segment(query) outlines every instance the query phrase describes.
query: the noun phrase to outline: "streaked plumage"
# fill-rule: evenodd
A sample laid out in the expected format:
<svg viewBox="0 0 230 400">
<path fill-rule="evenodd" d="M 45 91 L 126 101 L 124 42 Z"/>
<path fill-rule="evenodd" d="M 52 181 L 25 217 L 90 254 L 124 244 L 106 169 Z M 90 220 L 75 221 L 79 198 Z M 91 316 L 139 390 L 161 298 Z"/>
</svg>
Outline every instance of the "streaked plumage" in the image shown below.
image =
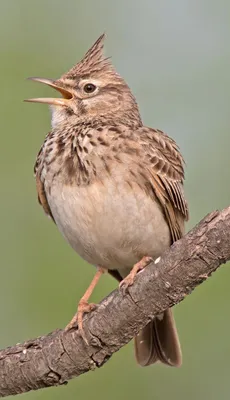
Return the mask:
<svg viewBox="0 0 230 400">
<path fill-rule="evenodd" d="M 188 219 L 188 210 L 183 191 L 184 170 L 182 157 L 175 142 L 161 131 L 143 126 L 136 101 L 126 83 L 116 72 L 109 59 L 103 57 L 103 35 L 86 54 L 82 61 L 56 81 L 41 80 L 63 93 L 63 99 L 40 99 L 36 101 L 52 103 L 52 130 L 47 136 L 37 158 L 35 169 L 38 197 L 43 209 L 54 221 L 65 238 L 79 255 L 92 264 L 105 268 L 120 280 L 128 275 L 133 265 L 146 256 L 156 259 L 176 240 L 182 236 L 184 231 L 184 221 Z M 180 347 L 171 311 L 168 310 L 140 332 L 135 342 L 137 360 L 142 365 L 148 365 L 158 360 L 170 365 L 180 365 L 181 361 Z M 93 93 L 85 93 L 88 84 L 87 90 L 93 88 Z"/>
</svg>

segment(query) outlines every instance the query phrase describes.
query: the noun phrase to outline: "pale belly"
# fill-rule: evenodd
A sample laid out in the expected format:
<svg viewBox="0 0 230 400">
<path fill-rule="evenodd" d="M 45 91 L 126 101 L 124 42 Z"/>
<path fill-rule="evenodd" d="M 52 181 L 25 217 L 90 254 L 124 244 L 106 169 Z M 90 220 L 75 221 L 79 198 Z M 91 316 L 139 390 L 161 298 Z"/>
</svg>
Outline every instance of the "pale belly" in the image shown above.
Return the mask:
<svg viewBox="0 0 230 400">
<path fill-rule="evenodd" d="M 170 232 L 161 210 L 156 202 L 137 186 L 132 190 L 126 182 L 112 182 L 106 178 L 102 183 L 97 182 L 85 187 L 61 186 L 58 181 L 54 182 L 50 194 L 47 193 L 47 199 L 57 226 L 67 241 L 80 256 L 91 264 L 102 266 L 109 269 L 129 269 L 145 255 L 157 258 L 166 249 L 170 246 Z"/>
</svg>

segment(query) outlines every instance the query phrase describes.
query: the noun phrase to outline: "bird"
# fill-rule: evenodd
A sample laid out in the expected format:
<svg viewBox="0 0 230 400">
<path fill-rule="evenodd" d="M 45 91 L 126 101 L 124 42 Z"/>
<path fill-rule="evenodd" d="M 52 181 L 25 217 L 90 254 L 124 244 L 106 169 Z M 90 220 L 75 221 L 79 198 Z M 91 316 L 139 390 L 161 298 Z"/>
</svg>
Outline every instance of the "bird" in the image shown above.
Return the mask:
<svg viewBox="0 0 230 400">
<path fill-rule="evenodd" d="M 70 330 L 77 325 L 83 339 L 87 340 L 84 331 L 83 316 L 97 306 L 88 300 L 103 272 L 107 272 L 119 281 L 119 286 L 126 289 L 132 285 L 138 272 L 147 266 L 151 260 L 155 260 L 177 240 L 183 236 L 185 223 L 188 218 L 188 205 L 185 198 L 183 186 L 184 180 L 184 161 L 176 142 L 161 130 L 148 127 L 143 124 L 137 102 L 128 85 L 116 70 L 112 63 L 111 58 L 104 55 L 104 44 L 105 34 L 102 34 L 78 63 L 56 80 L 34 77 L 29 79 L 48 85 L 61 94 L 60 98 L 32 98 L 24 101 L 49 104 L 51 111 L 51 129 L 45 138 L 37 157 L 34 169 L 38 199 L 45 212 L 54 222 L 70 246 L 85 260 L 96 267 L 96 273 L 91 283 L 79 302 L 77 312 L 65 329 Z M 134 339 L 135 355 L 138 365 L 147 366 L 159 361 L 170 366 L 180 366 L 182 362 L 182 352 L 172 311 L 168 309 L 146 325 Z"/>
</svg>

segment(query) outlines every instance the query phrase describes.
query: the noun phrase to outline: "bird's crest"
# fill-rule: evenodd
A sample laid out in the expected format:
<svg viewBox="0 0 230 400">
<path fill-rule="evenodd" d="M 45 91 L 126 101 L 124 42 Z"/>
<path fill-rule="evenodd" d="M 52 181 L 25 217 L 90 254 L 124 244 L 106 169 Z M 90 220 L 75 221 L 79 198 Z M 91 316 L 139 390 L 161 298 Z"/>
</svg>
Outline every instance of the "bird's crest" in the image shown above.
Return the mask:
<svg viewBox="0 0 230 400">
<path fill-rule="evenodd" d="M 105 34 L 102 34 L 93 45 L 87 52 L 81 61 L 78 63 L 66 73 L 61 77 L 64 78 L 71 79 L 75 78 L 79 75 L 89 74 L 90 73 L 99 71 L 108 72 L 115 72 L 114 68 L 109 58 L 105 58 L 103 50 L 104 50 L 104 44 Z"/>
</svg>

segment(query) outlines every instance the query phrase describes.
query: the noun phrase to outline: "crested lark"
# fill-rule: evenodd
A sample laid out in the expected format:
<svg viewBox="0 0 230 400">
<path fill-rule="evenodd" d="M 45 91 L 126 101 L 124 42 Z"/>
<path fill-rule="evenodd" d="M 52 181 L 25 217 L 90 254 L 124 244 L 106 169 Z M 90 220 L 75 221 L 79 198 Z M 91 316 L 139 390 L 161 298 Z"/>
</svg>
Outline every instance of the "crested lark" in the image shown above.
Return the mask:
<svg viewBox="0 0 230 400">
<path fill-rule="evenodd" d="M 91 284 L 80 301 L 77 314 L 66 328 L 72 327 L 76 321 L 84 338 L 82 323 L 83 313 L 91 310 L 95 306 L 87 302 L 100 276 L 104 271 L 108 271 L 126 287 L 132 284 L 136 273 L 152 259 L 159 257 L 171 244 L 182 236 L 184 231 L 184 222 L 188 217 L 188 210 L 183 191 L 183 159 L 175 142 L 160 130 L 147 127 L 143 125 L 135 99 L 126 83 L 115 70 L 109 59 L 103 56 L 103 34 L 90 49 L 80 62 L 58 80 L 30 78 L 48 85 L 60 92 L 63 98 L 35 98 L 28 101 L 50 104 L 52 112 L 52 130 L 46 137 L 36 160 L 35 170 L 38 199 L 44 210 L 53 220 L 67 241 L 80 256 L 90 263 L 97 266 L 97 272 Z M 179 366 L 181 362 L 181 350 L 171 309 L 167 310 L 144 328 L 135 339 L 135 352 L 138 363 L 143 366 L 150 365 L 158 360 L 172 366 Z"/>
</svg>

